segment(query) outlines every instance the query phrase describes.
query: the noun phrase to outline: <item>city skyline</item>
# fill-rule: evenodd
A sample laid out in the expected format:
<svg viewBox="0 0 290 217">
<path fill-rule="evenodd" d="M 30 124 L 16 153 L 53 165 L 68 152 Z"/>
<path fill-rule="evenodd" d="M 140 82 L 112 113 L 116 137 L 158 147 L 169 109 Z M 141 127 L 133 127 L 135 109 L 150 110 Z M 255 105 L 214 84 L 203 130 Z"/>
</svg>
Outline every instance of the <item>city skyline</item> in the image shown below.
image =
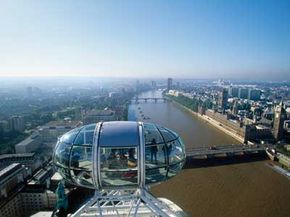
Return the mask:
<svg viewBox="0 0 290 217">
<path fill-rule="evenodd" d="M 148 212 L 170 211 L 172 207 L 181 207 L 173 216 L 179 217 L 181 211 L 190 216 L 215 216 L 219 217 L 244 216 L 264 217 L 266 212 L 272 216 L 285 216 L 289 213 L 290 129 L 290 82 L 233 82 L 226 80 L 212 80 L 178 79 L 171 77 L 164 79 L 102 79 L 45 77 L 36 79 L 31 77 L 21 78 L 2 78 L 0 93 L 0 216 L 15 217 L 45 214 L 64 213 L 57 216 L 91 216 L 103 212 L 112 216 L 124 212 L 128 215 L 133 209 L 136 217 L 143 216 L 145 207 L 149 206 Z M 143 205 L 134 204 L 138 201 L 134 195 L 146 195 L 146 192 L 152 195 L 150 200 L 161 197 L 171 201 L 168 208 L 155 205 L 153 211 L 145 197 Z M 109 198 L 102 197 L 103 202 L 97 207 L 89 204 L 98 204 L 96 194 L 108 189 Z M 133 196 L 132 209 L 121 202 Z M 110 205 L 112 190 L 114 194 L 115 206 Z M 153 184 L 149 193 L 147 186 Z M 79 185 L 93 189 L 78 188 Z M 177 177 L 167 180 L 182 171 Z M 152 216 L 168 216 L 166 215 L 152 214 Z M 232 200 L 233 194 L 237 200 Z"/>
<path fill-rule="evenodd" d="M 247 79 L 280 80 L 290 80 L 290 64 L 288 60 L 290 55 L 290 3 L 286 1 L 204 1 L 136 1 L 49 1 L 45 2 L 17 0 L 3 3 L 0 12 L 0 41 L 1 53 L 0 76 L 18 77 L 33 76 L 76 76 L 154 78 L 163 78 L 168 77 L 202 79 L 215 78 L 236 79 Z"/>
</svg>

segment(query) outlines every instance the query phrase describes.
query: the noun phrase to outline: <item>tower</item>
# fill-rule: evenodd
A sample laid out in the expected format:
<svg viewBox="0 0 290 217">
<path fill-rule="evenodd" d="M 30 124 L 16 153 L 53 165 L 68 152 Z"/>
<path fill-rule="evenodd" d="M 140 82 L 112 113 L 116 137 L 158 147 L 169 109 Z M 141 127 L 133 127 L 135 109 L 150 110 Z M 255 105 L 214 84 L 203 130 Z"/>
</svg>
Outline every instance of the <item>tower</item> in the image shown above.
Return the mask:
<svg viewBox="0 0 290 217">
<path fill-rule="evenodd" d="M 219 95 L 218 101 L 218 105 L 220 109 L 224 112 L 225 109 L 227 105 L 228 95 L 228 90 L 224 88 L 224 90 L 223 88 Z"/>
<path fill-rule="evenodd" d="M 167 85 L 167 91 L 168 91 L 172 89 L 172 80 L 173 82 L 172 78 L 168 78 Z"/>
<path fill-rule="evenodd" d="M 257 89 L 249 89 L 248 95 L 248 99 L 251 100 L 256 100 L 254 101 L 259 100 L 260 100 L 261 95 L 261 91 Z"/>
<path fill-rule="evenodd" d="M 156 82 L 157 81 L 153 81 L 152 79 L 151 84 L 152 88 L 155 89 L 156 89 L 156 85 L 157 87 Z"/>
<path fill-rule="evenodd" d="M 9 126 L 10 130 L 14 131 L 23 132 L 25 129 L 25 125 L 24 120 L 22 116 L 12 116 L 9 120 Z"/>
<path fill-rule="evenodd" d="M 247 88 L 239 88 L 238 97 L 241 99 L 247 99 L 249 94 L 249 89 Z"/>
<path fill-rule="evenodd" d="M 276 105 L 275 112 L 273 128 L 273 134 L 277 142 L 283 139 L 284 129 L 284 121 L 286 120 L 287 116 L 286 112 L 283 106 L 283 102 L 281 100 L 281 102 L 277 107 Z"/>
<path fill-rule="evenodd" d="M 140 90 L 140 81 L 138 80 L 136 80 L 136 84 L 135 88 L 136 92 L 139 92 Z"/>
<path fill-rule="evenodd" d="M 237 115 L 238 113 L 238 104 L 236 99 L 234 102 L 234 104 L 232 110 L 232 114 Z"/>
</svg>

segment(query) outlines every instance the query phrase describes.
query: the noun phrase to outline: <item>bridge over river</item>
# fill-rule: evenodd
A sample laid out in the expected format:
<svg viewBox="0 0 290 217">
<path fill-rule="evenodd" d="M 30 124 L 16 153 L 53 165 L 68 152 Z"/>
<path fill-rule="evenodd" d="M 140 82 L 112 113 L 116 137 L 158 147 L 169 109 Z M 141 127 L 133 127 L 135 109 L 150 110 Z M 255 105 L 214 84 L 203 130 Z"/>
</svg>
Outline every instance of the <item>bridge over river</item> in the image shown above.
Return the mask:
<svg viewBox="0 0 290 217">
<path fill-rule="evenodd" d="M 187 160 L 201 159 L 205 159 L 223 157 L 227 158 L 228 157 L 241 156 L 246 155 L 261 154 L 265 154 L 265 149 L 268 147 L 272 147 L 274 146 L 268 144 L 250 145 L 239 144 L 236 144 L 232 145 L 226 145 L 220 146 L 204 147 L 190 148 L 186 150 L 187 158 Z"/>
<path fill-rule="evenodd" d="M 142 101 L 146 103 L 148 102 L 146 101 L 151 101 L 156 102 L 158 101 L 165 102 L 169 99 L 162 97 L 140 97 L 142 98 L 138 97 L 134 97 L 131 101 L 135 102 L 136 103 Z"/>
</svg>

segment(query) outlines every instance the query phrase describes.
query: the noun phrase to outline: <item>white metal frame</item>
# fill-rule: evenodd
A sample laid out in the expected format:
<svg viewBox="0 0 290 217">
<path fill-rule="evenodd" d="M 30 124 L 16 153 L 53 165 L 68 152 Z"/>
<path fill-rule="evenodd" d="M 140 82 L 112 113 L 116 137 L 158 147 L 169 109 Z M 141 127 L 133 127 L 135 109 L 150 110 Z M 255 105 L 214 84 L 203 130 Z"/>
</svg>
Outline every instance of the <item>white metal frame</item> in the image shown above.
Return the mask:
<svg viewBox="0 0 290 217">
<path fill-rule="evenodd" d="M 139 216 L 143 217 L 151 217 L 155 216 L 162 217 L 178 217 L 185 216 L 183 213 L 177 212 L 171 209 L 168 205 L 151 195 L 146 189 L 141 189 L 139 188 L 135 190 L 106 190 L 96 191 L 94 197 L 92 198 L 77 211 L 71 217 L 114 217 L 135 217 Z"/>
<path fill-rule="evenodd" d="M 96 126 L 94 134 L 92 162 L 93 162 L 93 184 L 99 188 L 95 191 L 95 195 L 88 201 L 77 211 L 71 217 L 90 217 L 94 216 L 107 217 L 131 217 L 142 216 L 150 217 L 154 216 L 163 217 L 179 217 L 185 215 L 178 212 L 176 212 L 166 204 L 153 196 L 148 190 L 145 184 L 146 169 L 145 168 L 145 150 L 144 127 L 142 122 L 138 122 L 139 141 L 138 154 L 138 186 L 134 189 L 130 188 L 110 189 L 102 189 L 100 169 L 100 155 L 99 138 L 100 130 L 102 126 L 102 122 L 99 122 Z"/>
</svg>

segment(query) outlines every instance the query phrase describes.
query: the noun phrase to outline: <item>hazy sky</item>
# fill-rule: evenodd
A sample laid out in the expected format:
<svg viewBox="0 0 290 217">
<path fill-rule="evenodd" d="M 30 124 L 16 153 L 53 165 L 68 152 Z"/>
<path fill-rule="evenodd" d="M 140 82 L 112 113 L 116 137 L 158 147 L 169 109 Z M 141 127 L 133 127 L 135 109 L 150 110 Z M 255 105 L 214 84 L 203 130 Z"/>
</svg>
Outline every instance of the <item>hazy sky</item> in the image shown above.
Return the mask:
<svg viewBox="0 0 290 217">
<path fill-rule="evenodd" d="M 191 0 L 187 1 L 177 0 L 112 1 L 82 0 L 75 1 L 71 0 L 10 0 L 0 2 L 0 75 L 11 76 L 19 76 L 36 75 L 40 76 L 55 75 L 91 75 L 109 77 L 164 77 L 215 78 L 219 77 L 230 78 L 249 78 L 290 79 L 290 1 L 275 0 L 271 1 L 265 0 L 211 0 Z"/>
</svg>

